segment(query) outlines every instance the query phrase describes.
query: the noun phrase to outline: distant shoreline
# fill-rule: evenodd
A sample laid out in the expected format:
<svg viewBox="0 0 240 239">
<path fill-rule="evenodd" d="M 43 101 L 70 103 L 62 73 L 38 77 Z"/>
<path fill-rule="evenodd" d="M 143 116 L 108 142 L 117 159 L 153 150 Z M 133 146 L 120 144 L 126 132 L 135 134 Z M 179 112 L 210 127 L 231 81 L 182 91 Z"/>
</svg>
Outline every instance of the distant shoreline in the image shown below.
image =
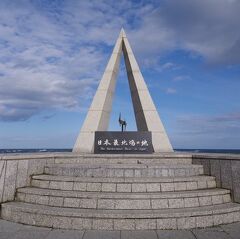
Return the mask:
<svg viewBox="0 0 240 239">
<path fill-rule="evenodd" d="M 40 149 L 0 149 L 0 154 L 17 153 L 35 153 L 54 152 L 71 152 L 72 150 L 71 148 L 61 149 L 57 149 L 51 148 L 53 149 L 42 148 L 38 148 Z M 213 153 L 230 154 L 240 154 L 240 149 L 174 149 L 175 152 L 180 152 L 199 153 Z"/>
</svg>

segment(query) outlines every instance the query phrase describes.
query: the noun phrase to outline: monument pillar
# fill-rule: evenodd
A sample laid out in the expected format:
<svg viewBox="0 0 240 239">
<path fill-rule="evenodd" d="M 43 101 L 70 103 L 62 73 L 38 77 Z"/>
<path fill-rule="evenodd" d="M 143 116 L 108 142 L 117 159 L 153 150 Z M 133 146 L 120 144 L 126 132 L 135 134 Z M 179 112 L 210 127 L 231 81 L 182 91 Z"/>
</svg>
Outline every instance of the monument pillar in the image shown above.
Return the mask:
<svg viewBox="0 0 240 239">
<path fill-rule="evenodd" d="M 101 80 L 91 105 L 89 109 L 78 137 L 73 149 L 73 152 L 89 153 L 93 153 L 94 147 L 94 137 L 95 131 L 107 131 L 108 129 L 110 115 L 112 107 L 112 103 L 115 90 L 116 80 L 119 68 L 120 61 L 122 50 L 122 31 L 121 31 L 117 40 L 111 56 L 108 63 Z"/>
<path fill-rule="evenodd" d="M 90 107 L 76 142 L 73 149 L 73 152 L 88 153 L 93 153 L 94 147 L 94 135 L 96 131 L 107 131 L 109 122 L 110 112 L 111 114 L 113 96 L 115 91 L 116 79 L 118 73 L 121 54 L 123 52 L 128 79 L 134 111 L 138 131 L 150 131 L 152 134 L 152 141 L 154 152 L 158 153 L 163 152 L 173 152 L 173 150 L 163 125 L 156 109 L 138 65 L 131 48 L 125 33 L 123 29 L 122 29 L 117 40 L 111 56 Z"/>
<path fill-rule="evenodd" d="M 138 131 L 152 131 L 152 141 L 154 152 L 168 152 L 173 150 L 165 130 L 152 99 L 146 84 L 140 70 L 137 62 L 135 58 L 125 33 L 123 33 L 123 47 L 122 45 L 128 79 L 131 95 L 134 111 L 137 127 Z"/>
</svg>

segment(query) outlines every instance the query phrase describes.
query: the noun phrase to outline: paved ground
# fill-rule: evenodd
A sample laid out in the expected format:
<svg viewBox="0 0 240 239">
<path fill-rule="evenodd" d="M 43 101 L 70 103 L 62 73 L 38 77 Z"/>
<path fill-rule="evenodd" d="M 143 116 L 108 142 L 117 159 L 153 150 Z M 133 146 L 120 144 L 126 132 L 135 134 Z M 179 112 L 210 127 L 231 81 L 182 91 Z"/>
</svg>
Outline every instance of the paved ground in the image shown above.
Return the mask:
<svg viewBox="0 0 240 239">
<path fill-rule="evenodd" d="M 240 223 L 236 223 L 212 228 L 205 229 L 183 230 L 173 230 L 139 231 L 95 231 L 91 230 L 87 231 L 67 230 L 60 230 L 28 226 L 14 223 L 3 220 L 0 219 L 0 239 L 240 239 Z"/>
</svg>

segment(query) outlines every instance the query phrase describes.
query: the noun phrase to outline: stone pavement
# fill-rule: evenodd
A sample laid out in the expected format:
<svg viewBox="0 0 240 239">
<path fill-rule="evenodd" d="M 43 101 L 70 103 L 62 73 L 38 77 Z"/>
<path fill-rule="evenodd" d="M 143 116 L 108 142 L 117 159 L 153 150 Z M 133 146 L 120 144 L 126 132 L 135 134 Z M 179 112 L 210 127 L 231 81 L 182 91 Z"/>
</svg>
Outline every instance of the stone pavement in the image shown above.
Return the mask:
<svg viewBox="0 0 240 239">
<path fill-rule="evenodd" d="M 0 219 L 0 239 L 240 239 L 240 223 L 236 223 L 210 228 L 204 229 L 182 230 L 168 230 L 136 231 L 103 231 L 87 230 L 83 231 L 75 230 L 60 230 L 47 228 L 43 228 L 31 226 L 24 225 L 6 221 Z"/>
</svg>

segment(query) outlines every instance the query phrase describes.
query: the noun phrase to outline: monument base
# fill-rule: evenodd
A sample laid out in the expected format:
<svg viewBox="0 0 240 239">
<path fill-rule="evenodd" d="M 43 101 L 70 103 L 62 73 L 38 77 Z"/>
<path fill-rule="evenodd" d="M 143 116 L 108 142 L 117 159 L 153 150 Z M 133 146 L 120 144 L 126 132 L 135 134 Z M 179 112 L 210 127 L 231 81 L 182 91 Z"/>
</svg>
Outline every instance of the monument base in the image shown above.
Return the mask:
<svg viewBox="0 0 240 239">
<path fill-rule="evenodd" d="M 200 227 L 207 227 L 240 221 L 240 204 L 231 202 L 230 190 L 217 188 L 215 177 L 203 175 L 203 165 L 192 165 L 192 155 L 179 153 L 166 154 L 112 155 L 96 155 L 92 154 L 84 155 L 68 153 L 54 154 L 29 154 L 18 156 L 7 155 L 2 157 L 2 174 L 0 178 L 1 185 L 0 190 L 1 200 L 1 218 L 7 220 L 25 224 L 52 228 L 65 229 L 94 230 L 135 230 L 188 229 Z M 236 158 L 231 162 L 236 166 Z M 234 167 L 236 175 L 238 167 Z"/>
<path fill-rule="evenodd" d="M 94 153 L 97 154 L 149 154 L 153 153 L 152 138 L 151 132 L 147 131 L 135 131 L 129 132 L 109 131 L 97 131 L 96 133 L 95 131 Z"/>
</svg>

